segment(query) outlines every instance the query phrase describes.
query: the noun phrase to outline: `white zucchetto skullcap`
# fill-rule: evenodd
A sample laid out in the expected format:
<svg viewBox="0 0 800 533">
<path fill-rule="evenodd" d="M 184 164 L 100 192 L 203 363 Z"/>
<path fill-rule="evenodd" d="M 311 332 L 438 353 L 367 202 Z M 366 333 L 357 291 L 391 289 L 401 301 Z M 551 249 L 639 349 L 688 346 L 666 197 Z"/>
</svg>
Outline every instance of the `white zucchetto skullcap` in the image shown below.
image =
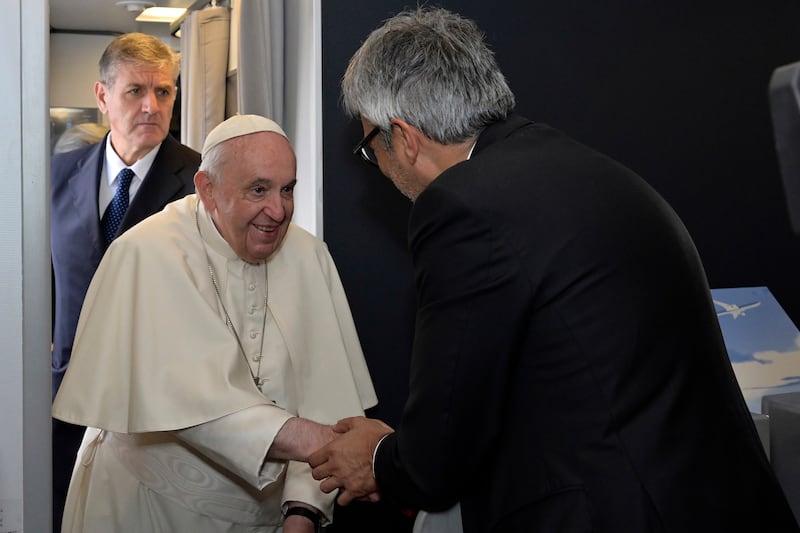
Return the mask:
<svg viewBox="0 0 800 533">
<path fill-rule="evenodd" d="M 285 133 L 279 125 L 272 120 L 259 115 L 248 114 L 246 115 L 235 115 L 227 119 L 212 129 L 207 136 L 203 146 L 201 154 L 203 159 L 205 159 L 209 150 L 221 143 L 230 139 L 254 133 L 263 132 L 275 132 L 288 139 Z"/>
</svg>

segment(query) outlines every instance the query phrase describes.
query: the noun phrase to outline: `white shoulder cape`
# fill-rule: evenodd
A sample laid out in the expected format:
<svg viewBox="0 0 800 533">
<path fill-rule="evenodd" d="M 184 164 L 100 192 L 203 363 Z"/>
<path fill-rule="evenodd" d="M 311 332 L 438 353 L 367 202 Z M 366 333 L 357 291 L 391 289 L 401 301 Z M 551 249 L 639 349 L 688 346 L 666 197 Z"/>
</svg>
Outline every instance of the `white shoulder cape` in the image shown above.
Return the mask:
<svg viewBox="0 0 800 533">
<path fill-rule="evenodd" d="M 234 337 L 220 316 L 195 218 L 196 194 L 173 203 L 125 233 L 109 247 L 93 279 L 84 302 L 69 367 L 52 408 L 53 417 L 72 423 L 125 433 L 171 430 L 197 425 L 252 406 L 272 403 L 256 389 Z M 378 403 L 339 276 L 324 243 L 292 224 L 279 250 L 269 260 L 270 309 L 285 340 L 296 379 L 299 416 L 330 424 L 341 418 L 363 414 L 363 410 Z M 201 204 L 200 217 L 203 225 L 211 223 Z M 220 252 L 219 242 L 207 247 L 209 255 Z M 234 253 L 226 244 L 226 254 Z"/>
</svg>

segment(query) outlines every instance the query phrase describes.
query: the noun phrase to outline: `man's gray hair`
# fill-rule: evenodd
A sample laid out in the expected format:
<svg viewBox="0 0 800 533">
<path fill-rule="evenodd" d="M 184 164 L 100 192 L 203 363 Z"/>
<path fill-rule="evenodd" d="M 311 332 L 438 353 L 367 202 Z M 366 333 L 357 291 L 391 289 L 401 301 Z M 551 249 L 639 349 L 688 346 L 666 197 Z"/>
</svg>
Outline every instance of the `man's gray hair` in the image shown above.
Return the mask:
<svg viewBox="0 0 800 533">
<path fill-rule="evenodd" d="M 108 45 L 99 61 L 99 69 L 100 81 L 109 87 L 113 87 L 117 74 L 118 67 L 123 64 L 161 68 L 167 66 L 171 70 L 173 82 L 177 81 L 180 69 L 180 56 L 169 46 L 157 37 L 142 33 L 133 32 L 124 34 L 117 37 Z"/>
<path fill-rule="evenodd" d="M 515 106 L 514 96 L 475 22 L 443 9 L 435 8 L 420 8 L 397 14 L 372 32 L 351 59 L 342 81 L 342 96 L 345 109 L 352 117 L 362 117 L 381 129 L 385 143 L 391 139 L 390 119 L 397 118 L 407 122 L 435 141 L 444 144 L 460 143 L 473 138 L 488 124 L 505 118 Z"/>
</svg>

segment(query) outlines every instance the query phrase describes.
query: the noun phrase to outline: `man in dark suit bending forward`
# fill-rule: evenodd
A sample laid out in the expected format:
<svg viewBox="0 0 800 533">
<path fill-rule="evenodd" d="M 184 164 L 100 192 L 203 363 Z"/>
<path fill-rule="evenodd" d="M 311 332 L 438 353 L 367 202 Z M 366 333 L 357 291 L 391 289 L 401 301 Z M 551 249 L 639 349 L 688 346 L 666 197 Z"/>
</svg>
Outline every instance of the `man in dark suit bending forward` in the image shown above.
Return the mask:
<svg viewBox="0 0 800 533">
<path fill-rule="evenodd" d="M 336 428 L 342 435 L 310 457 L 323 491 L 341 490 L 338 503 L 378 496 L 430 512 L 460 504 L 464 532 L 620 532 L 797 531 L 796 521 L 770 468 L 727 357 L 701 261 L 687 231 L 670 206 L 636 173 L 552 128 L 512 114 L 515 99 L 475 23 L 444 10 L 423 8 L 395 16 L 371 34 L 354 55 L 342 81 L 344 107 L 362 122 L 365 137 L 354 151 L 376 164 L 413 203 L 409 224 L 409 243 L 414 265 L 418 303 L 408 399 L 396 431 L 379 421 L 361 417 L 341 421 Z"/>
</svg>

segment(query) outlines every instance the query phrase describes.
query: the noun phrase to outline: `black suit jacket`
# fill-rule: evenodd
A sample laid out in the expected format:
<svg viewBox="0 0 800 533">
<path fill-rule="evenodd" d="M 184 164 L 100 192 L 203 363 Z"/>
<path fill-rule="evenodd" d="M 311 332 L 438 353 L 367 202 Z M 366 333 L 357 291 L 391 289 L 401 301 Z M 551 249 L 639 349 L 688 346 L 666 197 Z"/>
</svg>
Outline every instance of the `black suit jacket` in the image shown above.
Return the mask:
<svg viewBox="0 0 800 533">
<path fill-rule="evenodd" d="M 550 128 L 513 116 L 484 130 L 470 159 L 445 171 L 417 198 L 409 219 L 409 241 L 415 269 L 418 304 L 408 400 L 396 432 L 379 445 L 375 465 L 377 482 L 384 495 L 406 505 L 432 510 L 444 509 L 461 500 L 464 532 L 708 532 L 797 531 L 795 520 L 769 466 L 729 362 L 700 260 L 685 227 L 664 200 L 634 172 Z"/>
<path fill-rule="evenodd" d="M 98 206 L 99 181 L 104 162 L 105 140 L 89 147 L 53 156 L 51 171 L 51 248 L 55 283 L 54 326 L 52 363 L 53 379 L 53 395 L 57 390 L 69 361 L 77 323 L 83 301 L 90 282 L 106 248 L 100 225 Z M 132 201 L 118 230 L 120 234 L 150 215 L 161 210 L 168 203 L 194 192 L 193 177 L 200 163 L 200 154 L 181 144 L 170 135 L 163 142 L 149 171 Z"/>
</svg>

